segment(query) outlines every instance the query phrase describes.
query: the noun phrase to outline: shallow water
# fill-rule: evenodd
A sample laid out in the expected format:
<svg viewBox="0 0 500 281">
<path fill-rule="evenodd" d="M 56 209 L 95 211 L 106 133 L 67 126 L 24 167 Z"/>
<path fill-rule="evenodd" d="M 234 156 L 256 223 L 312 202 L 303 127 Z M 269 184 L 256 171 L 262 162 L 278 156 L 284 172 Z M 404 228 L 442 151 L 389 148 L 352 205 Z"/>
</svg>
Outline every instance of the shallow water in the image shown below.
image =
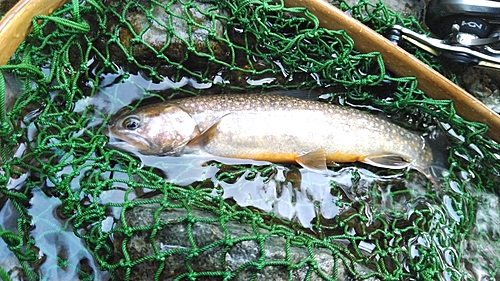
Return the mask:
<svg viewBox="0 0 500 281">
<path fill-rule="evenodd" d="M 377 234 L 384 225 L 393 223 L 402 229 L 408 225 L 419 223 L 418 219 L 430 219 L 424 227 L 433 226 L 432 233 L 423 231 L 418 234 L 405 233 L 399 237 L 401 241 L 392 240 L 384 249 L 395 247 L 408 247 L 407 256 L 397 257 L 409 269 L 408 260 L 426 258 L 425 251 L 436 253 L 436 262 L 441 262 L 448 271 L 441 274 L 443 280 L 449 280 L 458 259 L 473 280 L 483 280 L 499 278 L 487 270 L 500 261 L 492 241 L 496 241 L 500 234 L 498 199 L 496 195 L 476 194 L 486 203 L 477 208 L 477 223 L 469 235 L 462 237 L 462 249 L 452 248 L 439 237 L 448 235 L 464 221 L 463 209 L 451 199 L 450 192 L 460 192 L 455 182 L 449 182 L 444 185 L 445 190 L 435 190 L 425 177 L 416 172 L 382 170 L 358 164 L 345 164 L 331 169 L 328 175 L 320 174 L 292 165 L 279 165 L 258 161 L 193 156 L 171 157 L 141 156 L 133 156 L 142 164 L 138 169 L 151 170 L 160 174 L 170 183 L 180 186 L 193 186 L 199 182 L 209 187 L 210 194 L 222 196 L 226 201 L 264 213 L 271 214 L 319 237 L 342 233 L 354 237 L 370 237 L 367 233 Z M 93 275 L 98 280 L 106 280 L 110 274 L 101 270 L 85 242 L 75 235 L 74 225 L 76 217 L 67 217 L 70 206 L 62 206 L 59 195 L 51 194 L 68 176 L 67 187 L 76 202 L 83 205 L 95 203 L 100 206 L 108 206 L 102 220 L 95 221 L 101 231 L 108 232 L 113 229 L 120 218 L 121 208 L 119 204 L 154 191 L 146 188 L 130 188 L 129 182 L 142 180 L 122 171 L 128 167 L 117 165 L 99 171 L 99 154 L 93 153 L 87 161 L 78 165 L 87 167 L 76 170 L 71 162 L 79 160 L 70 152 L 56 151 L 58 161 L 67 163 L 55 175 L 36 187 L 30 187 L 28 213 L 32 218 L 32 229 L 30 234 L 35 240 L 33 248 L 37 251 L 38 261 L 31 267 L 45 280 L 75 280 L 83 277 L 76 272 L 81 270 Z M 135 103 L 143 98 L 145 94 L 158 98 L 157 92 L 184 86 L 205 87 L 189 79 L 173 82 L 167 79 L 160 83 L 153 83 L 139 75 L 128 75 L 128 79 L 120 80 L 120 74 L 105 76 L 100 85 L 101 90 L 91 97 L 86 97 L 74 102 L 74 112 L 84 114 L 91 108 L 95 115 L 84 128 L 73 131 L 72 136 L 85 137 L 85 130 L 98 131 L 104 119 L 124 106 Z M 363 256 L 375 260 L 380 259 L 374 239 L 356 240 L 334 238 L 331 242 L 359 249 Z M 7 200 L 0 208 L 0 225 L 5 229 L 16 231 L 19 214 L 11 201 Z M 0 241 L 0 258 L 3 268 L 15 270 L 19 265 L 11 251 L 7 250 L 4 242 Z M 11 190 L 25 190 L 27 179 L 34 176 L 31 170 L 12 180 L 7 187 Z M 82 192 L 82 185 L 97 180 L 104 182 L 110 180 L 110 185 L 91 194 Z M 36 141 L 37 127 L 27 123 L 27 140 Z M 91 226 L 76 230 L 83 236 Z M 354 218 L 361 216 L 367 220 L 360 222 Z M 344 228 L 340 230 L 339 221 L 345 222 Z M 478 266 L 477 259 L 486 266 Z M 465 180 L 471 175 L 463 175 Z"/>
</svg>

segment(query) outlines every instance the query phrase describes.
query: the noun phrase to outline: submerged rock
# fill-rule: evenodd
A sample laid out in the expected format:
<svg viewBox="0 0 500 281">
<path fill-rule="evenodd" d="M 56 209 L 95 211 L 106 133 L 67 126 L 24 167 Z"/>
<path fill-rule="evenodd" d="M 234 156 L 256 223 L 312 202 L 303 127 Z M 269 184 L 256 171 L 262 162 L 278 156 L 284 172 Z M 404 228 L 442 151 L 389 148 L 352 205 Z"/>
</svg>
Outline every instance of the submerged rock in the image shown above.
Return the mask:
<svg viewBox="0 0 500 281">
<path fill-rule="evenodd" d="M 171 280 L 182 275 L 186 277 L 197 277 L 197 280 L 216 280 L 231 276 L 233 280 L 249 280 L 253 278 L 257 280 L 305 280 L 308 275 L 310 280 L 324 280 L 321 275 L 336 277 L 340 280 L 350 280 L 349 268 L 352 264 L 345 264 L 338 254 L 328 249 L 302 246 L 295 246 L 292 242 L 296 237 L 277 235 L 249 223 L 241 223 L 235 220 L 228 221 L 205 210 L 191 208 L 189 212 L 183 208 L 167 208 L 159 212 L 160 204 L 143 204 L 126 211 L 124 220 L 128 227 L 136 230 L 128 236 L 121 232 L 116 233 L 114 246 L 117 255 L 124 263 L 124 250 L 131 264 L 138 263 L 130 266 L 130 280 L 148 280 L 159 272 L 159 280 Z M 120 267 L 114 273 L 119 280 L 124 280 L 127 273 L 126 267 Z M 355 264 L 354 270 L 360 274 L 371 273 L 370 269 Z M 366 280 L 378 280 L 373 277 Z"/>
</svg>

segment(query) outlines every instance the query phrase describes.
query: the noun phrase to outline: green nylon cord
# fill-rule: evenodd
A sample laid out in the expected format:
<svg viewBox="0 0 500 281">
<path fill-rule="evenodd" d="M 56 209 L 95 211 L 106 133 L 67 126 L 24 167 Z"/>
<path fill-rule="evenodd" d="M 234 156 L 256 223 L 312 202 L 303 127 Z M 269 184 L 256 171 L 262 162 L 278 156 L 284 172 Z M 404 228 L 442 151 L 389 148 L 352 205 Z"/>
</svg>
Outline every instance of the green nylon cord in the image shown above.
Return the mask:
<svg viewBox="0 0 500 281">
<path fill-rule="evenodd" d="M 7 159 L 6 147 L 5 147 L 3 139 L 4 140 L 5 139 L 9 132 L 10 127 L 8 123 L 6 122 L 5 117 L 6 112 L 5 111 L 5 89 L 6 91 L 5 81 L 2 72 L 0 72 L 0 125 L 1 123 L 0 134 L 1 139 L 0 142 L 0 155 L 1 159 Z"/>
<path fill-rule="evenodd" d="M 0 279 L 3 281 L 12 281 L 11 277 L 8 274 L 3 268 L 0 268 Z"/>
</svg>

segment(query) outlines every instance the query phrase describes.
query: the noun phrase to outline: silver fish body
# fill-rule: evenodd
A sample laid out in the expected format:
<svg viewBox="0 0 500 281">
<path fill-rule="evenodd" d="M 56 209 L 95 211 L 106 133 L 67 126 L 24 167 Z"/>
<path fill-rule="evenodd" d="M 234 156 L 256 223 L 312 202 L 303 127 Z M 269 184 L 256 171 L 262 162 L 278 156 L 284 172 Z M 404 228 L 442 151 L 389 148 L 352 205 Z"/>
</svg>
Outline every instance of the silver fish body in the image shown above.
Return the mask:
<svg viewBox="0 0 500 281">
<path fill-rule="evenodd" d="M 133 110 L 121 110 L 112 117 L 109 124 L 109 131 L 111 136 L 143 154 L 153 154 L 206 153 L 217 156 L 224 157 L 263 160 L 279 163 L 291 163 L 296 162 L 305 167 L 313 169 L 325 169 L 327 162 L 353 162 L 358 161 L 381 167 L 394 168 L 412 167 L 421 170 L 427 169 L 433 159 L 432 151 L 421 136 L 374 115 L 354 109 L 321 102 L 304 100 L 287 96 L 264 94 L 250 94 L 248 95 L 222 95 L 204 96 L 173 100 L 146 106 Z"/>
</svg>

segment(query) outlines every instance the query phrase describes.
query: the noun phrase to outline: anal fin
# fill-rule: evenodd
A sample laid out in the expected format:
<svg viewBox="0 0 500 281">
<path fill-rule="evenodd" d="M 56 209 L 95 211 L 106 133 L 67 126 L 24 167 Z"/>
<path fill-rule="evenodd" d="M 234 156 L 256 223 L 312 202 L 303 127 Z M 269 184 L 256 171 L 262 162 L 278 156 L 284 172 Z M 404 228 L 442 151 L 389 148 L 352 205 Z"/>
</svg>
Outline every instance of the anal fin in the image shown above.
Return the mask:
<svg viewBox="0 0 500 281">
<path fill-rule="evenodd" d="M 361 162 L 374 166 L 382 168 L 395 169 L 403 169 L 408 167 L 412 164 L 410 162 L 406 161 L 398 155 L 389 154 L 387 155 L 381 155 L 371 156 L 364 158 Z"/>
<path fill-rule="evenodd" d="M 308 169 L 320 171 L 325 171 L 327 170 L 326 159 L 326 150 L 324 149 L 318 149 L 313 151 L 312 151 L 302 155 L 296 157 L 296 162 L 303 167 Z"/>
</svg>

